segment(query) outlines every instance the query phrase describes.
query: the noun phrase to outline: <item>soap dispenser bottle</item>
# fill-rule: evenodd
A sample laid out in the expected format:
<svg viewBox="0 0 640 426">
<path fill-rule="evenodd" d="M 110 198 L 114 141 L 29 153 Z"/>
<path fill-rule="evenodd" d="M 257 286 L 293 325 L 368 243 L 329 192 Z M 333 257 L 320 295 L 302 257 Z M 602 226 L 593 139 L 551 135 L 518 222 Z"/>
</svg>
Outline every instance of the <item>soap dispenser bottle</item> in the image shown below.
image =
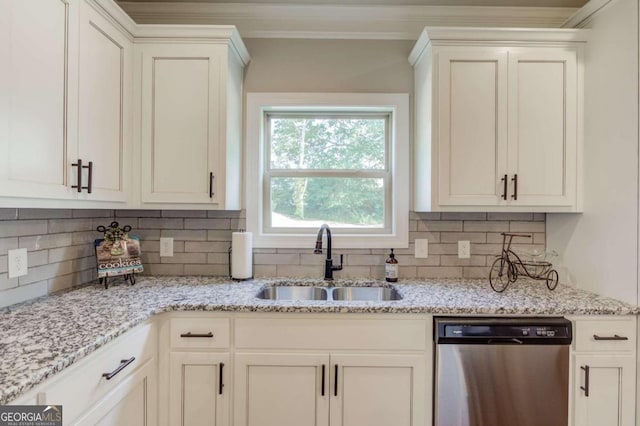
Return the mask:
<svg viewBox="0 0 640 426">
<path fill-rule="evenodd" d="M 398 269 L 399 268 L 397 259 L 395 257 L 394 250 L 391 248 L 391 252 L 386 260 L 385 265 L 385 277 L 387 282 L 398 282 Z"/>
</svg>

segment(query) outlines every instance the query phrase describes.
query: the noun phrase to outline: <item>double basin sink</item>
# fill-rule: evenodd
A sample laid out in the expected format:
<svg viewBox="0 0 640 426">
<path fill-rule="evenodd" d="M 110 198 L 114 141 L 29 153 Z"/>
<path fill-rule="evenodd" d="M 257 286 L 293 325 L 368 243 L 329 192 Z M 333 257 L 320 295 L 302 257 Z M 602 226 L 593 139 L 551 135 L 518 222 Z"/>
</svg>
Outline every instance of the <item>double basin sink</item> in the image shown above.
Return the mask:
<svg viewBox="0 0 640 426">
<path fill-rule="evenodd" d="M 281 285 L 264 288 L 257 296 L 260 299 L 284 301 L 373 301 L 375 302 L 400 300 L 402 297 L 397 290 L 391 287 L 374 287 L 336 286 L 338 287 Z"/>
</svg>

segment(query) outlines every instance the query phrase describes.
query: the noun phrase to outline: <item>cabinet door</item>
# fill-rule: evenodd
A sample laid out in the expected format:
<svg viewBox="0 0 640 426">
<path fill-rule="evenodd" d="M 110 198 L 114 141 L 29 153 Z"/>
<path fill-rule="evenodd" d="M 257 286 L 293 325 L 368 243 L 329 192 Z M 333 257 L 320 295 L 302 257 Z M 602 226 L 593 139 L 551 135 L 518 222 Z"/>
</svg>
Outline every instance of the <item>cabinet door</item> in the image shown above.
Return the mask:
<svg viewBox="0 0 640 426">
<path fill-rule="evenodd" d="M 225 426 L 229 424 L 228 412 L 229 402 L 229 390 L 224 388 L 228 381 L 229 375 L 224 367 L 229 367 L 229 355 L 214 353 L 186 353 L 172 352 L 170 356 L 169 401 L 169 424 L 176 426 L 196 426 L 200 425 Z"/>
<path fill-rule="evenodd" d="M 630 426 L 635 425 L 635 356 L 619 356 L 576 355 L 574 359 L 574 405 L 573 414 L 575 426 Z M 588 397 L 586 392 L 583 388 L 588 389 Z M 588 373 L 584 370 L 588 367 Z"/>
<path fill-rule="evenodd" d="M 437 102 L 438 119 L 435 133 L 438 144 L 438 182 L 439 205 L 497 205 L 501 203 L 504 188 L 501 180 L 507 172 L 506 155 L 507 131 L 507 50 L 497 48 L 438 53 Z"/>
<path fill-rule="evenodd" d="M 92 161 L 92 193 L 88 194 L 86 190 L 82 190 L 82 198 L 105 201 L 126 201 L 125 188 L 130 168 L 125 166 L 125 161 L 130 161 L 129 147 L 131 142 L 129 121 L 130 109 L 130 97 L 132 78 L 132 42 L 89 4 L 83 1 L 81 5 L 80 26 L 79 98 L 78 123 L 78 152 L 68 154 L 73 163 L 80 157 L 85 165 Z M 83 169 L 83 185 L 87 185 L 87 171 Z M 72 173 L 78 173 L 74 166 Z"/>
<path fill-rule="evenodd" d="M 425 404 L 426 406 L 425 371 L 426 360 L 424 356 L 416 355 L 365 355 L 331 354 L 331 426 L 422 426 L 426 424 Z"/>
<path fill-rule="evenodd" d="M 236 354 L 235 378 L 234 419 L 235 426 L 329 426 L 329 356 L 325 354 Z"/>
<path fill-rule="evenodd" d="M 194 46 L 185 44 L 167 45 L 142 45 L 142 127 L 141 131 L 142 147 L 142 202 L 175 203 L 216 203 L 220 176 L 217 175 L 219 143 L 217 130 L 220 124 L 220 89 L 221 67 L 225 49 L 220 45 Z"/>
<path fill-rule="evenodd" d="M 577 133 L 577 54 L 575 50 L 560 48 L 554 49 L 530 48 L 509 51 L 509 175 L 510 181 L 517 173 L 517 200 L 512 199 L 516 191 L 515 182 L 511 181 L 509 198 L 514 205 L 547 206 L 572 206 L 576 201 Z"/>
<path fill-rule="evenodd" d="M 47 198 L 71 198 L 75 195 L 67 185 L 66 154 L 69 147 L 69 107 L 73 99 L 72 74 L 74 67 L 74 17 L 77 1 L 49 0 L 4 0 L 2 10 L 8 26 L 2 28 L 3 44 L 2 74 L 3 84 L 7 85 L 1 96 L 5 97 L 0 108 L 6 109 L 5 131 L 0 139 L 0 195 L 9 196 Z"/>
<path fill-rule="evenodd" d="M 121 425 L 138 426 L 157 425 L 156 413 L 157 409 L 156 396 L 157 389 L 156 376 L 156 362 L 154 357 L 134 373 L 124 380 L 108 394 L 93 406 L 89 411 L 73 424 L 82 425 L 119 426 Z"/>
</svg>

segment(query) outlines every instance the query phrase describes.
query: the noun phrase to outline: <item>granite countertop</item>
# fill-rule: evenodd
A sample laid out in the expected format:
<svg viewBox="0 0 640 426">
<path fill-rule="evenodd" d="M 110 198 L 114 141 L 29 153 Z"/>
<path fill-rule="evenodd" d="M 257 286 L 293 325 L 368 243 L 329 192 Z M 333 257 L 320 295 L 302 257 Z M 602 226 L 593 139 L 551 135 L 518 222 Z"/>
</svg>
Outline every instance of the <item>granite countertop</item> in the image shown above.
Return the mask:
<svg viewBox="0 0 640 426">
<path fill-rule="evenodd" d="M 637 315 L 640 310 L 624 303 L 561 285 L 554 291 L 549 291 L 543 282 L 515 282 L 503 293 L 494 293 L 485 280 L 445 279 L 412 281 L 404 280 L 395 285 L 403 298 L 397 301 L 379 302 L 313 301 L 277 301 L 257 299 L 256 295 L 265 286 L 276 284 L 299 285 L 325 285 L 321 280 L 299 279 L 272 279 L 232 282 L 227 279 L 206 277 L 142 277 L 136 285 L 114 284 L 106 290 L 100 285 L 96 284 L 0 309 L 0 404 L 5 404 L 157 313 L 175 311 L 282 312 L 345 313 L 421 313 L 464 315 Z M 372 280 L 338 280 L 333 285 L 371 286 L 383 284 Z"/>
</svg>

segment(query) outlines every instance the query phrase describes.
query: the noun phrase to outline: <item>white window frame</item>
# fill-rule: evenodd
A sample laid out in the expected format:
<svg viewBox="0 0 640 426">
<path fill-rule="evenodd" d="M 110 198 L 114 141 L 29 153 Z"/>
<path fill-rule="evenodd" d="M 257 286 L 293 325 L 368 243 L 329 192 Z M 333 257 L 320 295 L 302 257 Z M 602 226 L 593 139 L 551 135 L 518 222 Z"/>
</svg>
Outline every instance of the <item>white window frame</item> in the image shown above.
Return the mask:
<svg viewBox="0 0 640 426">
<path fill-rule="evenodd" d="M 410 185 L 409 178 L 409 94 L 311 93 L 247 93 L 246 114 L 245 175 L 247 230 L 253 233 L 253 242 L 255 248 L 313 248 L 318 229 L 309 228 L 308 232 L 301 233 L 299 229 L 294 233 L 273 233 L 274 229 L 265 230 L 264 222 L 265 210 L 269 205 L 266 201 L 266 192 L 264 183 L 266 146 L 265 137 L 265 114 L 269 112 L 296 111 L 343 111 L 358 114 L 358 112 L 390 113 L 390 131 L 388 153 L 388 162 L 391 175 L 391 197 L 390 209 L 392 221 L 382 234 L 379 227 L 370 233 L 354 232 L 338 228 L 332 228 L 333 244 L 335 248 L 408 248 L 409 202 Z"/>
</svg>

